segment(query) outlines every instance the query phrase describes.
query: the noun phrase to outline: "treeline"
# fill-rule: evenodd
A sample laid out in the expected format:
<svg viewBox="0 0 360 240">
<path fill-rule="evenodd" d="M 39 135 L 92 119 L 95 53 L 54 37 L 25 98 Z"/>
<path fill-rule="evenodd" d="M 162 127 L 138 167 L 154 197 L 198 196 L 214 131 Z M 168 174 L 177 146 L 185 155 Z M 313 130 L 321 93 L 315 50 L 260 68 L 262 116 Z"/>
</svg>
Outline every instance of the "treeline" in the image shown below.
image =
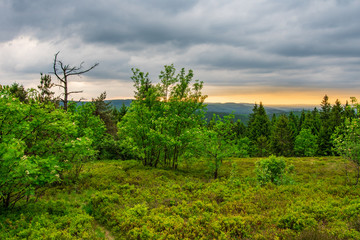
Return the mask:
<svg viewBox="0 0 360 240">
<path fill-rule="evenodd" d="M 355 118 L 357 112 L 348 103 L 343 107 L 338 100 L 332 107 L 328 101 L 328 96 L 324 97 L 319 110 L 303 111 L 300 117 L 293 114 L 269 118 L 262 104 L 255 104 L 247 126 L 239 120 L 235 121 L 233 115 L 221 117 L 214 115 L 209 122 L 205 119 L 206 107 L 204 101 L 207 96 L 202 94 L 203 81 L 193 80 L 193 72 L 182 69 L 178 74 L 171 64 L 161 71 L 158 84 L 154 84 L 146 73 L 134 68 L 132 78 L 135 89 L 135 98 L 130 107 L 123 106 L 118 110 L 105 101 L 106 97 L 105 92 L 90 102 L 79 105 L 69 101 L 65 98 L 55 97 L 51 89 L 54 85 L 50 75 L 42 75 L 38 89 L 25 89 L 17 83 L 10 86 L 2 86 L 0 92 L 0 199 L 3 207 L 8 208 L 24 197 L 36 196 L 38 190 L 49 184 L 76 181 L 86 161 L 100 159 L 135 159 L 141 161 L 145 166 L 156 167 L 160 166 L 177 169 L 180 164 L 189 165 L 201 159 L 208 163 L 209 171 L 215 179 L 224 158 L 231 157 L 268 156 L 272 154 L 279 156 L 322 156 L 336 154 L 333 138 L 335 132 L 345 128 L 344 120 Z M 67 96 L 71 93 L 66 87 L 63 95 Z"/>
<path fill-rule="evenodd" d="M 239 131 L 241 136 L 249 138 L 250 142 L 249 156 L 265 156 L 272 154 L 279 156 L 325 156 L 336 155 L 338 151 L 334 148 L 333 139 L 333 135 L 337 129 L 343 127 L 345 119 L 351 119 L 356 117 L 355 109 L 347 103 L 343 106 L 338 99 L 332 106 L 326 94 L 322 101 L 319 109 L 315 108 L 311 111 L 302 111 L 300 116 L 295 115 L 291 111 L 289 115 L 273 116 L 270 120 L 262 104 L 259 105 L 255 104 L 247 127 L 242 127 L 243 131 Z"/>
</svg>

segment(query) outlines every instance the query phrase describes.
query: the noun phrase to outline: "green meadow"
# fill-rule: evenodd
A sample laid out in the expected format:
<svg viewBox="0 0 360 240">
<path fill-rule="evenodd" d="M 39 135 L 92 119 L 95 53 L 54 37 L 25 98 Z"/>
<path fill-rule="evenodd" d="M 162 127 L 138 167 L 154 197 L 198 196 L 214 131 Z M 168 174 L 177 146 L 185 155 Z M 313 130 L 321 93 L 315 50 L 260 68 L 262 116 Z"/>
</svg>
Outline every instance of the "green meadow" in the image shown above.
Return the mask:
<svg viewBox="0 0 360 240">
<path fill-rule="evenodd" d="M 38 196 L 21 200 L 13 209 L 0 213 L 0 239 L 360 239 L 360 188 L 350 184 L 355 174 L 348 166 L 348 162 L 339 157 L 311 157 L 305 158 L 291 157 L 285 159 L 287 166 L 294 165 L 294 170 L 286 175 L 287 181 L 280 185 L 270 183 L 260 186 L 255 173 L 255 164 L 258 158 L 236 158 L 224 160 L 218 179 L 214 180 L 211 173 L 206 172 L 206 163 L 201 160 L 190 166 L 183 165 L 177 170 L 145 167 L 137 161 L 99 161 L 86 163 L 78 181 L 74 183 L 65 181 L 52 187 L 38 190 Z"/>
</svg>

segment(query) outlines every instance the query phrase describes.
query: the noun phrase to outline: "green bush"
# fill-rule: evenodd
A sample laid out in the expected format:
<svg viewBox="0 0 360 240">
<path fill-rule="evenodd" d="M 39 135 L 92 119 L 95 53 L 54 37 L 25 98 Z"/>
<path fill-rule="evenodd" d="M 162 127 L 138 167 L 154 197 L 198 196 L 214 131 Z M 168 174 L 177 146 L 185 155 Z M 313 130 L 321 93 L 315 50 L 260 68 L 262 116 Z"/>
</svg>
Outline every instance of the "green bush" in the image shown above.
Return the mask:
<svg viewBox="0 0 360 240">
<path fill-rule="evenodd" d="M 286 163 L 284 159 L 283 158 L 279 158 L 272 155 L 268 158 L 264 159 L 262 159 L 256 162 L 256 170 L 255 170 L 257 177 L 258 182 L 262 185 L 263 185 L 270 182 L 276 184 L 274 185 L 279 185 L 285 182 L 286 180 Z"/>
</svg>

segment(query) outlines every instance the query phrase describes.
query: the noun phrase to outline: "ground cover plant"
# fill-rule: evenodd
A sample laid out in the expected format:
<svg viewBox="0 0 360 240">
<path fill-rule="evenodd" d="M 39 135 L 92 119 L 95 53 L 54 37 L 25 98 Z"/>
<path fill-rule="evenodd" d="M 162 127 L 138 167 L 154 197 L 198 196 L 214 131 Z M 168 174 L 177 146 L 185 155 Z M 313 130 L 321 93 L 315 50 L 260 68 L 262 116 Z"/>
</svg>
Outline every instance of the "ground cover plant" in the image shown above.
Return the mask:
<svg viewBox="0 0 360 240">
<path fill-rule="evenodd" d="M 207 165 L 206 161 L 200 161 L 189 168 L 182 166 L 177 170 L 145 167 L 136 161 L 100 161 L 85 163 L 77 184 L 69 183 L 50 187 L 37 199 L 21 200 L 14 209 L 5 211 L 0 214 L 0 239 L 183 239 L 360 239 L 360 233 L 360 189 L 354 186 L 345 184 L 344 167 L 348 162 L 339 157 L 282 158 L 287 166 L 294 165 L 294 171 L 286 175 L 293 181 L 276 185 L 274 183 L 260 184 L 255 171 L 258 158 L 237 158 L 224 160 L 218 179 L 214 180 L 211 173 L 206 173 Z"/>
</svg>

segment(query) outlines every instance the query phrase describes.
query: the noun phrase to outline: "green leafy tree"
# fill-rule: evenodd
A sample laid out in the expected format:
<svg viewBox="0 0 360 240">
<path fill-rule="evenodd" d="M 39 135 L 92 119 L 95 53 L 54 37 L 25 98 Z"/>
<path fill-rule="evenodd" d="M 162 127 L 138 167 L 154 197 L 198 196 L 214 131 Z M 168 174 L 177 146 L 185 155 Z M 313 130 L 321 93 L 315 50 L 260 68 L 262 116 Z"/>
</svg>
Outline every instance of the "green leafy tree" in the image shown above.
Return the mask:
<svg viewBox="0 0 360 240">
<path fill-rule="evenodd" d="M 28 103 L 23 103 L 11 92 L 9 87 L 4 87 L 0 93 L 0 200 L 5 208 L 11 207 L 25 196 L 35 195 L 37 189 L 55 181 L 60 180 L 60 174 L 66 169 L 71 167 L 70 162 L 66 162 L 64 156 L 68 155 L 65 145 L 74 140 L 73 135 L 76 131 L 75 127 L 68 116 L 61 109 L 55 109 L 53 104 L 40 104 L 36 102 L 36 98 L 28 98 Z"/>
<path fill-rule="evenodd" d="M 120 139 L 127 144 L 128 150 L 139 158 L 142 162 L 144 166 L 151 166 L 155 167 L 159 164 L 161 155 L 160 155 L 166 140 L 161 131 L 162 126 L 157 123 L 158 119 L 162 116 L 163 106 L 159 100 L 160 96 L 160 92 L 158 88 L 154 86 L 148 76 L 148 73 L 145 74 L 138 69 L 132 69 L 133 73 L 132 79 L 134 83 L 135 91 L 135 98 L 126 114 L 118 124 L 118 134 Z"/>
<path fill-rule="evenodd" d="M 205 129 L 201 132 L 199 145 L 201 149 L 198 150 L 203 152 L 208 161 L 209 170 L 213 175 L 214 179 L 218 178 L 219 170 L 223 160 L 228 157 L 236 155 L 237 149 L 236 142 L 234 139 L 234 131 L 232 131 L 232 121 L 235 116 L 231 115 L 225 116 L 222 120 L 219 116 L 215 115 L 212 120 L 213 122 L 211 129 Z"/>
<path fill-rule="evenodd" d="M 69 106 L 68 110 L 70 118 L 73 122 L 73 124 L 76 128 L 75 139 L 77 141 L 71 142 L 77 145 L 79 150 L 88 147 L 89 152 L 84 151 L 84 155 L 79 152 L 79 155 L 71 154 L 71 161 L 73 164 L 73 178 L 76 179 L 80 172 L 84 163 L 88 161 L 97 156 L 101 149 L 102 144 L 104 140 L 108 137 L 106 134 L 106 127 L 104 123 L 99 116 L 95 115 L 96 108 L 95 103 L 89 102 L 82 105 L 76 106 L 75 104 Z"/>
<path fill-rule="evenodd" d="M 131 151 L 138 154 L 144 165 L 156 167 L 159 163 L 176 169 L 181 157 L 192 145 L 199 126 L 203 123 L 202 110 L 205 107 L 203 103 L 206 96 L 202 95 L 201 90 L 204 84 L 196 79 L 192 85 L 193 72 L 190 70 L 187 74 L 183 68 L 179 74 L 175 75 L 175 69 L 173 65 L 169 66 L 165 66 L 165 70 L 159 75 L 160 79 L 160 83 L 155 85 L 150 81 L 148 73 L 145 74 L 138 69 L 133 69 L 133 74 L 132 79 L 134 83 L 135 91 L 135 98 L 126 114 L 118 124 L 120 138 L 127 143 Z"/>
<path fill-rule="evenodd" d="M 171 80 L 168 79 L 171 74 L 165 74 L 166 81 L 163 79 L 164 75 L 164 71 L 160 76 L 161 82 L 160 89 L 163 90 L 162 95 L 168 94 L 168 99 L 163 98 L 163 103 L 165 107 L 165 118 L 159 118 L 159 122 L 164 126 L 163 133 L 171 140 L 166 142 L 164 158 L 164 163 L 171 166 L 171 167 L 176 169 L 181 157 L 193 143 L 192 139 L 194 138 L 199 128 L 203 122 L 204 114 L 203 110 L 205 106 L 203 103 L 206 97 L 201 92 L 203 85 L 203 83 L 197 80 L 191 85 L 193 74 L 192 70 L 189 70 L 187 74 L 183 68 L 178 75 Z M 175 70 L 172 64 L 171 66 L 165 66 L 166 71 L 171 73 Z M 164 89 L 169 88 L 164 93 Z"/>
<path fill-rule="evenodd" d="M 303 128 L 298 135 L 299 136 L 296 136 L 294 149 L 296 156 L 307 156 L 305 157 L 315 156 L 315 155 L 317 151 L 317 140 L 316 136 L 313 135 L 310 129 L 304 128 Z"/>
<path fill-rule="evenodd" d="M 357 185 L 359 181 L 360 175 L 360 123 L 359 114 L 360 106 L 357 102 L 355 98 L 353 100 L 353 108 L 354 112 L 357 112 L 358 116 L 354 118 L 350 119 L 351 118 L 346 118 L 344 128 L 338 128 L 337 132 L 333 135 L 334 140 L 334 144 L 338 153 L 344 158 L 348 160 L 354 164 L 357 173 L 356 176 L 356 181 L 355 185 Z"/>
</svg>

